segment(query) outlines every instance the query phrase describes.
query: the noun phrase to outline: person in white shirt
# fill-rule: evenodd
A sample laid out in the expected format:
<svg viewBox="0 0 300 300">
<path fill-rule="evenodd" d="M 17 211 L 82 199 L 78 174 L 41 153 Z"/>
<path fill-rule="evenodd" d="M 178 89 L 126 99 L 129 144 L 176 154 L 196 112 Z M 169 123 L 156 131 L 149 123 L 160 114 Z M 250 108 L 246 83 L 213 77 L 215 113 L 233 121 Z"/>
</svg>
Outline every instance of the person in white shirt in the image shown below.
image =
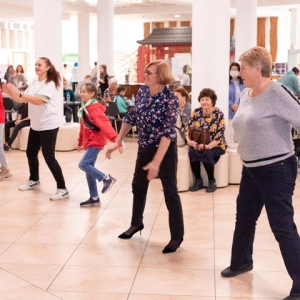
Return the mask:
<svg viewBox="0 0 300 300">
<path fill-rule="evenodd" d="M 28 114 L 31 120 L 31 123 L 26 152 L 30 173 L 29 181 L 25 184 L 19 187 L 20 190 L 30 190 L 40 187 L 39 174 L 39 167 L 38 154 L 41 147 L 42 153 L 47 164 L 57 184 L 57 189 L 56 193 L 50 196 L 50 200 L 58 200 L 69 197 L 68 189 L 66 189 L 64 177 L 60 166 L 55 157 L 55 145 L 60 123 L 59 116 L 57 110 L 57 105 L 61 105 L 61 97 L 59 89 L 61 78 L 59 73 L 49 59 L 45 57 L 40 57 L 35 64 L 35 71 L 39 79 L 31 83 L 24 93 L 19 91 L 13 84 L 9 83 L 3 85 L 3 89 L 5 93 L 9 94 L 12 99 L 20 103 L 28 102 Z"/>
</svg>

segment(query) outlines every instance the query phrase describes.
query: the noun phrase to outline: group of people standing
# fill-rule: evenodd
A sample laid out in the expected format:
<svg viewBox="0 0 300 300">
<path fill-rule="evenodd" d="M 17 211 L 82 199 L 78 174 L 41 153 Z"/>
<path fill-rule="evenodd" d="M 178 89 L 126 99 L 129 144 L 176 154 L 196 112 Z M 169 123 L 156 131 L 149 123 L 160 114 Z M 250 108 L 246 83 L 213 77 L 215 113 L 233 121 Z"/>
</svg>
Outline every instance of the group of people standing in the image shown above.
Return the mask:
<svg viewBox="0 0 300 300">
<path fill-rule="evenodd" d="M 236 203 L 236 218 L 230 265 L 220 273 L 224 277 L 234 277 L 253 269 L 253 246 L 256 224 L 262 209 L 265 205 L 271 229 L 277 241 L 288 272 L 293 281 L 291 292 L 285 300 L 300 300 L 300 238 L 294 221 L 292 199 L 297 173 L 297 164 L 291 134 L 291 126 L 300 131 L 300 105 L 289 89 L 270 79 L 272 64 L 270 53 L 262 47 L 254 47 L 241 55 L 240 59 L 241 65 L 235 64 L 230 65 L 230 86 L 229 107 L 234 115 L 232 119 L 232 126 L 238 141 L 238 151 L 243 164 L 242 176 Z M 145 207 L 149 182 L 158 177 L 162 183 L 165 201 L 169 214 L 170 242 L 163 248 L 162 253 L 171 253 L 177 251 L 184 239 L 184 226 L 182 205 L 177 189 L 177 141 L 176 126 L 179 113 L 187 116 L 190 109 L 185 91 L 178 89 L 173 93 L 168 86 L 173 80 L 170 64 L 163 60 L 156 60 L 147 65 L 145 71 L 145 84 L 138 92 L 134 106 L 124 117 L 119 136 L 114 132 L 105 115 L 105 104 L 97 97 L 98 89 L 94 83 L 85 83 L 80 90 L 82 105 L 78 113 L 80 124 L 79 150 L 83 147 L 86 151 L 78 167 L 86 173 L 90 196 L 81 206 L 100 205 L 96 181 L 103 181 L 102 194 L 111 188 L 116 179 L 97 170 L 94 166 L 98 153 L 102 150 L 108 138 L 113 142 L 106 151 L 106 157 L 110 159 L 113 151 L 117 150 L 132 126 L 137 126 L 138 134 L 138 149 L 132 184 L 133 206 L 130 227 L 119 235 L 119 239 L 129 239 L 144 228 L 143 216 Z M 3 85 L 3 91 L 20 103 L 28 102 L 31 124 L 26 153 L 30 171 L 29 181 L 24 185 L 20 186 L 20 190 L 34 189 L 40 186 L 37 155 L 41 146 L 44 158 L 57 183 L 57 192 L 49 198 L 57 201 L 69 196 L 61 169 L 55 157 L 54 151 L 59 122 L 55 107 L 60 76 L 48 58 L 40 57 L 36 63 L 37 81 L 33 82 L 24 93 L 9 83 Z M 216 107 L 217 95 L 211 88 L 203 88 L 197 98 L 201 106 L 193 111 L 189 120 L 182 118 L 182 123 L 186 124 L 185 138 L 189 147 L 189 155 L 192 169 L 196 179 L 191 191 L 199 190 L 203 185 L 199 177 L 201 160 L 208 175 L 209 181 L 207 192 L 215 192 L 214 165 L 225 152 L 227 146 L 224 135 L 225 129 L 224 114 Z M 199 144 L 189 138 L 188 131 L 193 128 L 209 130 L 210 138 L 208 143 Z M 1 164 L 5 167 L 5 163 L 0 151 Z"/>
</svg>

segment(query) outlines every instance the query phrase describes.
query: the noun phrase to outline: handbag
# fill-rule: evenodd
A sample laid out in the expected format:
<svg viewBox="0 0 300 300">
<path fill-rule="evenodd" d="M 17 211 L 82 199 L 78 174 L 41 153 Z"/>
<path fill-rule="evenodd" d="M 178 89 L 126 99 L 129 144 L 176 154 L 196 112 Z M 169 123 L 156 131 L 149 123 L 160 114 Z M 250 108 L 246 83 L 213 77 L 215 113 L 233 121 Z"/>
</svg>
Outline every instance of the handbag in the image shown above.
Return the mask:
<svg viewBox="0 0 300 300">
<path fill-rule="evenodd" d="M 210 132 L 209 130 L 205 130 L 193 128 L 189 130 L 189 139 L 198 143 L 199 144 L 209 144 L 210 142 Z"/>
</svg>

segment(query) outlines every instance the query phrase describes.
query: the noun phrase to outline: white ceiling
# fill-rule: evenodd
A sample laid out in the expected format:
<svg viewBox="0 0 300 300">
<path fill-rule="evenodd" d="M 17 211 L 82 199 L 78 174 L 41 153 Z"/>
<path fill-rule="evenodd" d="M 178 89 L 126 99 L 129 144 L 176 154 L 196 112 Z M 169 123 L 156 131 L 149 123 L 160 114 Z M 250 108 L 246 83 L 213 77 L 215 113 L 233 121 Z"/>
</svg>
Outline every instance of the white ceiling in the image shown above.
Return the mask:
<svg viewBox="0 0 300 300">
<path fill-rule="evenodd" d="M 191 19 L 192 11 L 192 4 L 193 0 L 130 0 L 134 2 L 143 2 L 134 4 L 124 3 L 127 0 L 114 0 L 114 11 L 115 15 L 131 17 L 134 15 L 135 18 L 142 18 L 146 21 L 174 20 L 174 14 L 180 14 L 181 16 L 179 20 L 187 20 Z M 12 22 L 32 21 L 32 13 L 33 0 L 0 0 L 0 5 L 1 9 L 0 14 L 0 21 L 14 21 Z M 277 15 L 284 9 L 300 8 L 300 0 L 258 0 L 258 16 Z M 96 5 L 87 3 L 85 0 L 62 0 L 63 10 L 63 18 L 69 18 L 70 14 L 87 13 L 96 14 Z M 236 0 L 231 0 L 232 15 L 234 16 L 235 12 Z M 98 0 L 102 2 L 107 0 Z"/>
</svg>

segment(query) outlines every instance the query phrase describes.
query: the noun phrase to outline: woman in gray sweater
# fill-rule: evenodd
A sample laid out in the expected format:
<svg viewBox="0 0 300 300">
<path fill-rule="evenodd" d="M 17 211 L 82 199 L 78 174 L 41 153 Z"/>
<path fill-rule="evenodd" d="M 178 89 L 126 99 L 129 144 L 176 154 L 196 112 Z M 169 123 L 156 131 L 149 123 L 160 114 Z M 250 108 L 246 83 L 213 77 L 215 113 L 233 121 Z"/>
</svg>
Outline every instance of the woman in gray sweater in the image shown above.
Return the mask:
<svg viewBox="0 0 300 300">
<path fill-rule="evenodd" d="M 264 205 L 266 210 L 271 229 L 279 245 L 285 265 L 293 283 L 290 293 L 284 300 L 300 300 L 300 238 L 293 218 L 294 214 L 292 199 L 297 173 L 297 160 L 295 156 L 291 133 L 291 126 L 300 131 L 300 105 L 292 93 L 280 83 L 271 81 L 270 77 L 272 66 L 271 54 L 263 47 L 254 47 L 242 54 L 240 58 L 241 64 L 241 70 L 240 74 L 247 88 L 242 91 L 239 109 L 233 120 L 233 127 L 239 141 L 238 151 L 243 163 L 243 167 L 239 193 L 237 199 L 237 208 L 235 229 L 234 233 L 230 266 L 221 272 L 222 277 L 233 277 L 253 269 L 253 246 L 256 223 Z"/>
</svg>

